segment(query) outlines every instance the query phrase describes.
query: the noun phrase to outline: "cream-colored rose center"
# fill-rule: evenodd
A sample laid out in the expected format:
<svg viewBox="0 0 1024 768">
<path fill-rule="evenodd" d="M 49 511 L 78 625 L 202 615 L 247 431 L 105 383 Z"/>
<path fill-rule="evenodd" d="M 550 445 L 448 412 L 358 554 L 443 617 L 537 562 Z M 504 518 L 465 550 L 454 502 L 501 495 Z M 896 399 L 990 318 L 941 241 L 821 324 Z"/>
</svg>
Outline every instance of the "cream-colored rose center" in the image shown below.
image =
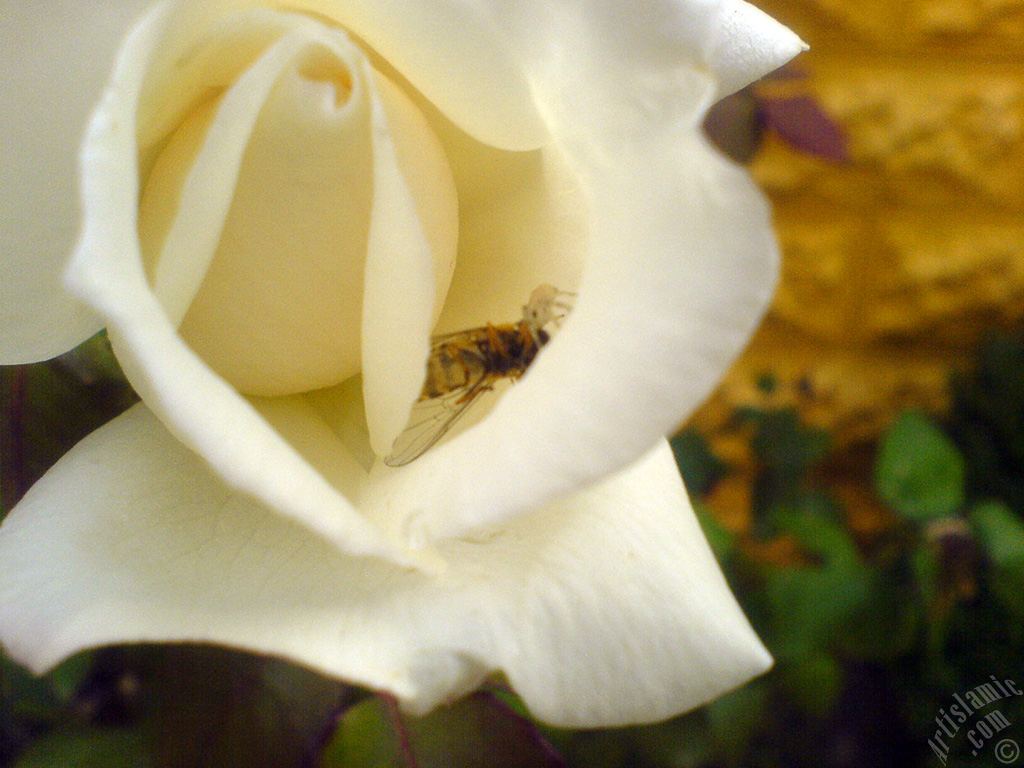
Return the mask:
<svg viewBox="0 0 1024 768">
<path fill-rule="evenodd" d="M 411 195 L 420 228 L 434 260 L 435 306 L 443 301 L 454 263 L 458 226 L 456 190 L 441 144 L 420 111 L 398 87 L 368 68 L 362 54 L 340 30 L 331 29 L 329 42 L 305 44 L 277 70 L 261 62 L 270 75 L 245 77 L 195 109 L 172 134 L 145 183 L 140 206 L 140 236 L 151 281 L 186 341 L 212 368 L 244 394 L 277 395 L 319 389 L 342 381 L 360 371 L 364 272 L 371 223 L 375 213 L 375 142 L 390 141 L 404 188 Z M 223 161 L 231 152 L 202 154 L 221 139 L 227 147 L 244 120 L 245 89 L 258 90 L 262 77 L 273 78 L 245 135 L 240 164 Z M 223 217 L 214 216 L 220 186 L 227 190 Z M 191 294 L 180 273 L 199 269 Z M 374 118 L 374 103 L 382 105 L 386 122 Z M 222 184 L 226 174 L 237 174 L 233 185 Z"/>
</svg>

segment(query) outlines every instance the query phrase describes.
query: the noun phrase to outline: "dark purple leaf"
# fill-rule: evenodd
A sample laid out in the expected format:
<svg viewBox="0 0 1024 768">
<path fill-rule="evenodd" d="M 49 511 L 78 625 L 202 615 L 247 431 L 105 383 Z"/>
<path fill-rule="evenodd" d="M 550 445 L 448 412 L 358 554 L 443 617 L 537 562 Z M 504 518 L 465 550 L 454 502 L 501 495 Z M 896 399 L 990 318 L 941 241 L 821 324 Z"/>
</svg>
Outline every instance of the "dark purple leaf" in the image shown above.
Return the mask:
<svg viewBox="0 0 1024 768">
<path fill-rule="evenodd" d="M 408 749 L 416 765 L 423 768 L 566 768 L 566 763 L 543 737 L 536 725 L 489 692 L 479 692 L 421 718 L 404 718 L 403 729 L 408 734 Z M 379 697 L 356 705 L 346 713 L 334 738 L 324 753 L 320 768 L 407 768 L 410 754 L 404 754 L 386 703 Z"/>
<path fill-rule="evenodd" d="M 759 97 L 760 105 L 768 128 L 774 130 L 788 144 L 802 152 L 840 164 L 849 160 L 846 134 L 842 127 L 826 113 L 816 99 L 807 95 L 781 97 Z"/>
</svg>

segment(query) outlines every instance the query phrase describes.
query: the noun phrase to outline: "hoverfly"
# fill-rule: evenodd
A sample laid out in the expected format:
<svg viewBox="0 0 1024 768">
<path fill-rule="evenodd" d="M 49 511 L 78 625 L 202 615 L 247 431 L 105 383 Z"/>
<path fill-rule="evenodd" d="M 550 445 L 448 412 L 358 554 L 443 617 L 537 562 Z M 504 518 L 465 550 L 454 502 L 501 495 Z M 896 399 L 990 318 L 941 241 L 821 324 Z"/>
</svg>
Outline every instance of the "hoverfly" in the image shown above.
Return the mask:
<svg viewBox="0 0 1024 768">
<path fill-rule="evenodd" d="M 542 284 L 532 292 L 519 322 L 484 326 L 433 337 L 426 367 L 426 376 L 420 396 L 413 407 L 408 425 L 395 442 L 391 453 L 383 460 L 386 465 L 396 467 L 410 463 L 438 442 L 475 401 L 504 379 L 518 380 L 524 374 L 551 335 L 543 328 L 551 323 L 558 324 L 572 307 L 565 299 L 574 295 Z"/>
</svg>

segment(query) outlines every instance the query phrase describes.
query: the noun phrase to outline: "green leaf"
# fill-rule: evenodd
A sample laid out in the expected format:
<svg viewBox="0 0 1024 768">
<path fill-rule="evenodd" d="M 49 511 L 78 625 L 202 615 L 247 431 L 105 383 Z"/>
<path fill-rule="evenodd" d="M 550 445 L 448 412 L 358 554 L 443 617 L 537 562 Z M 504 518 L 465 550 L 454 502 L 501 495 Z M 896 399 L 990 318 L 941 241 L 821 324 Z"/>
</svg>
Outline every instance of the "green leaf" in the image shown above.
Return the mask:
<svg viewBox="0 0 1024 768">
<path fill-rule="evenodd" d="M 629 768 L 635 764 L 635 755 L 637 731 L 632 728 L 617 728 L 613 729 L 579 731 L 575 732 L 565 752 L 569 765 L 580 768 Z"/>
<path fill-rule="evenodd" d="M 73 698 L 92 668 L 93 652 L 77 653 L 43 677 L 34 675 L 0 652 L 0 766 L 4 766 L 34 738 L 50 730 L 73 714 Z"/>
<path fill-rule="evenodd" d="M 379 698 L 370 698 L 354 706 L 347 711 L 321 757 L 320 768 L 405 768 L 399 749 L 399 742 L 393 725 L 389 719 L 387 708 Z"/>
<path fill-rule="evenodd" d="M 44 723 L 49 722 L 55 717 L 59 703 L 53 695 L 53 690 L 46 679 L 35 675 L 0 652 L 0 704 L 5 705 L 0 711 L 8 710 L 7 717 Z"/>
<path fill-rule="evenodd" d="M 131 406 L 138 399 L 121 374 L 111 353 L 105 334 L 99 334 L 66 355 L 39 364 L 0 367 L 0 492 L 3 509 L 8 511 L 33 482 L 37 479 L 79 440 Z"/>
<path fill-rule="evenodd" d="M 699 502 L 694 502 L 693 508 L 703 532 L 716 556 L 720 560 L 728 559 L 736 551 L 736 536 L 724 526 L 707 506 Z"/>
<path fill-rule="evenodd" d="M 988 336 L 979 349 L 973 371 L 957 372 L 951 379 L 952 401 L 949 428 L 965 457 L 968 468 L 968 492 L 976 498 L 998 497 L 1024 515 L 1024 327 L 1011 331 L 998 331 Z"/>
<path fill-rule="evenodd" d="M 111 728 L 91 728 L 81 727 L 58 730 L 35 742 L 15 764 L 15 768 L 149 768 L 153 765 L 148 742 L 142 734 L 136 731 Z"/>
<path fill-rule="evenodd" d="M 1018 332 L 998 332 L 991 335 L 980 350 L 978 372 L 981 379 L 992 390 L 999 393 L 1006 400 L 1019 402 L 1024 401 L 1024 333 Z"/>
<path fill-rule="evenodd" d="M 152 737 L 156 762 L 163 768 L 247 768 L 266 765 L 281 768 L 308 766 L 318 753 L 323 731 L 350 694 L 344 685 L 285 662 L 220 648 L 182 645 L 152 648 L 141 674 L 144 695 L 153 703 L 146 716 L 147 731 Z"/>
<path fill-rule="evenodd" d="M 795 408 L 785 408 L 747 414 L 746 418 L 754 422 L 756 429 L 750 445 L 761 464 L 753 488 L 753 511 L 755 519 L 755 530 L 761 537 L 775 534 L 772 518 L 777 507 L 793 505 L 807 483 L 808 472 L 826 456 L 829 445 L 828 435 L 820 430 L 806 426 Z"/>
<path fill-rule="evenodd" d="M 808 714 L 819 718 L 828 714 L 838 698 L 844 682 L 844 672 L 838 661 L 831 654 L 823 652 L 813 652 L 805 655 L 797 662 L 779 666 L 778 676 L 796 703 Z"/>
<path fill-rule="evenodd" d="M 768 466 L 796 474 L 802 474 L 821 460 L 827 454 L 829 442 L 827 434 L 818 429 L 806 426 L 801 420 L 798 411 L 794 408 L 783 408 L 776 410 L 762 412 L 757 420 L 758 428 L 752 442 L 752 446 L 757 456 Z"/>
<path fill-rule="evenodd" d="M 776 519 L 781 530 L 788 532 L 795 536 L 806 549 L 815 554 L 829 567 L 856 567 L 861 560 L 856 546 L 846 529 L 837 522 L 831 508 L 819 502 L 815 496 L 808 496 L 806 504 L 794 509 L 781 509 L 777 511 Z M 827 509 L 829 514 L 821 514 Z"/>
<path fill-rule="evenodd" d="M 768 683 L 763 679 L 756 680 L 725 695 L 710 703 L 705 709 L 710 727 L 717 746 L 722 750 L 728 765 L 737 765 L 745 753 L 750 742 L 763 726 L 765 719 L 765 710 L 769 697 Z"/>
<path fill-rule="evenodd" d="M 6 766 L 32 738 L 49 729 L 56 720 L 59 711 L 49 688 L 43 680 L 34 676 L 4 655 L 0 649 L 0 766 Z"/>
<path fill-rule="evenodd" d="M 1002 603 L 1016 616 L 1024 616 L 1024 522 L 1005 505 L 1000 502 L 988 501 L 979 504 L 970 510 L 968 517 L 976 532 L 978 538 L 991 566 L 991 576 L 993 591 Z"/>
<path fill-rule="evenodd" d="M 894 660 L 911 651 L 920 640 L 925 613 L 922 598 L 923 589 L 913 571 L 917 563 L 908 563 L 906 557 L 885 567 L 873 566 L 866 571 L 867 598 L 844 622 L 837 637 L 837 647 L 844 656 L 872 660 Z"/>
<path fill-rule="evenodd" d="M 780 660 L 796 661 L 821 648 L 830 646 L 836 641 L 835 629 L 863 606 L 870 595 L 868 573 L 861 563 L 856 547 L 845 530 L 834 521 L 819 516 L 806 514 L 779 515 L 780 525 L 794 535 L 823 561 L 820 567 L 793 567 L 770 571 L 766 578 L 766 592 L 771 608 L 772 650 Z"/>
<path fill-rule="evenodd" d="M 74 655 L 64 661 L 46 675 L 46 679 L 50 685 L 55 697 L 63 703 L 69 702 L 79 689 L 93 667 L 95 655 L 95 651 L 85 651 Z"/>
<path fill-rule="evenodd" d="M 896 421 L 883 439 L 875 465 L 875 482 L 878 495 L 901 515 L 913 521 L 919 522 L 954 514 L 964 503 L 964 461 L 956 447 L 940 428 L 925 416 L 915 412 L 907 412 Z"/>
<path fill-rule="evenodd" d="M 564 768 L 565 761 L 552 750 L 533 723 L 516 712 L 491 693 L 479 692 L 421 718 L 402 717 L 416 765 L 425 768 Z M 372 698 L 352 707 L 345 715 L 338 729 L 323 754 L 320 768 L 406 768 L 394 722 L 382 698 Z"/>
<path fill-rule="evenodd" d="M 726 465 L 713 454 L 705 438 L 695 431 L 687 429 L 670 439 L 670 443 L 685 484 L 689 492 L 695 496 L 702 496 L 707 494 L 726 471 Z"/>
<path fill-rule="evenodd" d="M 702 712 L 696 712 L 658 724 L 635 729 L 635 746 L 642 765 L 652 768 L 684 768 L 712 764 L 714 745 L 710 726 Z M 744 735 L 736 728 L 729 728 L 724 735 L 732 743 L 744 740 Z M 636 765 L 636 760 L 619 763 L 625 766 Z"/>
</svg>

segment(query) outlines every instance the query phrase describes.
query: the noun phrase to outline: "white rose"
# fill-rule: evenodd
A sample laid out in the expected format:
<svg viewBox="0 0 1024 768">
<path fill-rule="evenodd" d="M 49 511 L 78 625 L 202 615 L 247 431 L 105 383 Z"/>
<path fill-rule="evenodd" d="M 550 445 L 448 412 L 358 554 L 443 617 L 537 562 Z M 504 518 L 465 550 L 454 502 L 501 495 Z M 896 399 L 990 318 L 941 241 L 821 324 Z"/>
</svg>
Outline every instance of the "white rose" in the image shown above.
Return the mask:
<svg viewBox="0 0 1024 768">
<path fill-rule="evenodd" d="M 776 258 L 766 207 L 744 172 L 714 154 L 699 131 L 710 102 L 784 62 L 802 48 L 791 33 L 740 0 L 300 0 L 283 4 L 238 0 L 180 0 L 152 5 L 124 38 L 80 150 L 81 230 L 66 278 L 70 294 L 58 288 L 62 254 L 73 236 L 72 137 L 93 104 L 119 32 L 141 8 L 132 2 L 94 4 L 41 0 L 4 9 L 3 45 L 3 360 L 21 362 L 56 355 L 105 325 L 142 403 L 86 439 L 36 484 L 0 530 L 0 638 L 12 655 L 39 671 L 85 646 L 145 640 L 207 640 L 287 657 L 344 679 L 393 693 L 413 712 L 423 712 L 501 669 L 539 718 L 571 727 L 658 720 L 699 704 L 763 671 L 771 661 L 735 604 L 700 533 L 663 437 L 703 398 L 747 338 L 771 294 Z M 422 386 L 430 333 L 516 319 L 525 297 L 541 282 L 578 292 L 573 312 L 531 369 L 478 424 L 399 470 L 381 464 Z"/>
</svg>

